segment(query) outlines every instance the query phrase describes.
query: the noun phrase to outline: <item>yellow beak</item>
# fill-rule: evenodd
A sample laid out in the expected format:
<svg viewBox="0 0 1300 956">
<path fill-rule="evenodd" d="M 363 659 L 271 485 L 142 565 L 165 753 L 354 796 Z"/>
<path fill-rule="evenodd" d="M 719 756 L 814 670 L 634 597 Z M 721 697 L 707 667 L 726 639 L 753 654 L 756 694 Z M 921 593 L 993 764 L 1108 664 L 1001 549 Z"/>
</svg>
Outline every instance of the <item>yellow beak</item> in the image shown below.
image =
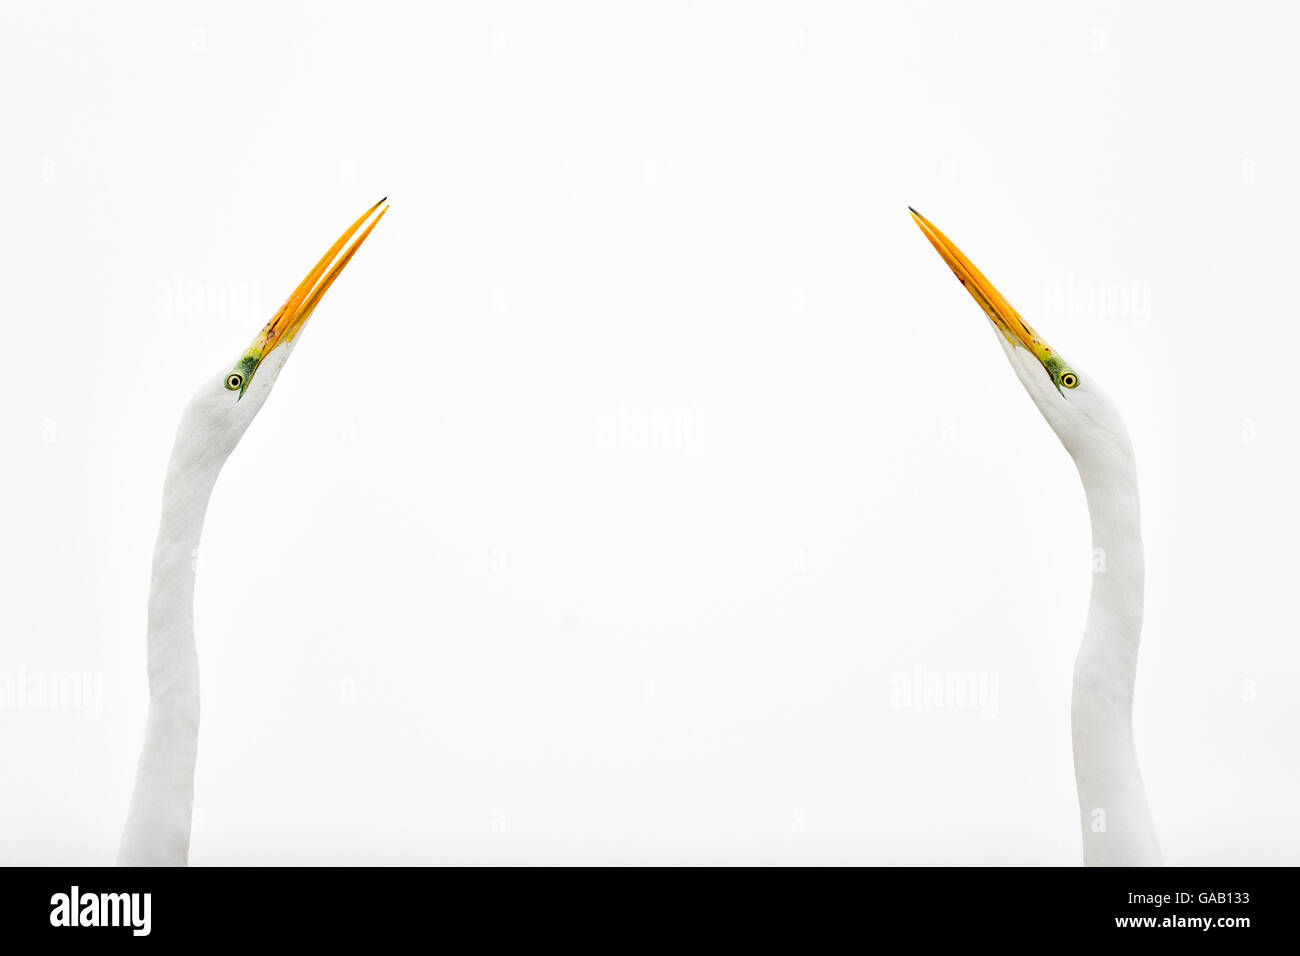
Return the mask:
<svg viewBox="0 0 1300 956">
<path fill-rule="evenodd" d="M 340 251 L 370 216 L 386 202 L 386 196 L 369 209 L 348 228 L 329 249 L 302 281 L 255 339 L 249 351 L 262 359 L 281 343 L 292 339 L 305 324 L 323 296 L 388 209 L 385 205 L 352 245 L 334 262 Z"/>
<path fill-rule="evenodd" d="M 1060 360 L 1054 357 L 1053 351 L 1021 317 L 994 286 L 942 232 L 917 211 L 909 207 L 913 219 L 965 288 L 980 305 L 995 326 L 1013 346 L 1018 345 L 1032 352 L 1056 380 Z"/>
</svg>

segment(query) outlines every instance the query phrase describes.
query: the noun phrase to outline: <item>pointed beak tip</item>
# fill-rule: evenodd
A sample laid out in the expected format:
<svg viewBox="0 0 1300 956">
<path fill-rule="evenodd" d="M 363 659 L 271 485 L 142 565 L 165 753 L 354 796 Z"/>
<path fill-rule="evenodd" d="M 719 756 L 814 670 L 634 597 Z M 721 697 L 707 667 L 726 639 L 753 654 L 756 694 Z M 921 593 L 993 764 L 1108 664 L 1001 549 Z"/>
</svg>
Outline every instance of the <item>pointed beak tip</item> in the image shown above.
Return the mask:
<svg viewBox="0 0 1300 956">
<path fill-rule="evenodd" d="M 984 275 L 953 243 L 914 209 L 909 206 L 911 213 L 927 238 L 972 297 L 976 300 L 995 326 L 1012 345 L 1022 347 L 1033 354 L 1046 366 L 1051 351 L 1028 324 Z"/>
<path fill-rule="evenodd" d="M 353 223 L 335 242 L 302 281 L 260 335 L 270 342 L 266 355 L 283 341 L 291 341 L 298 331 L 306 322 L 323 296 L 389 208 L 383 208 L 370 222 L 356 241 L 348 245 L 350 239 L 388 198 L 384 197 Z"/>
</svg>

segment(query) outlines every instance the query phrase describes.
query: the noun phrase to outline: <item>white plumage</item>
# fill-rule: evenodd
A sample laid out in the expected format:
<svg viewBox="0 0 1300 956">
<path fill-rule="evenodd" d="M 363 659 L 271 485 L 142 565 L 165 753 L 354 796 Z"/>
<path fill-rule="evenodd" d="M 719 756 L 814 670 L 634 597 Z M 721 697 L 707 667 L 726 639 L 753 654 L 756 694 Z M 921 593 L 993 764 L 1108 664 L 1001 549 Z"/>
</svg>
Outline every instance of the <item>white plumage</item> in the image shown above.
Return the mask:
<svg viewBox="0 0 1300 956">
<path fill-rule="evenodd" d="M 118 858 L 119 865 L 186 865 L 188 858 L 199 723 L 199 676 L 193 617 L 196 556 L 207 506 L 220 470 L 267 399 L 304 326 L 323 295 L 387 210 L 385 206 L 347 250 L 342 247 L 383 203 L 383 199 L 355 222 L 331 247 L 248 348 L 205 381 L 187 405 L 178 428 L 165 479 L 161 518 L 154 554 L 147 627 L 147 661 L 150 700 L 144 742 Z"/>
<path fill-rule="evenodd" d="M 1089 374 L 1069 365 L 1040 338 L 967 258 L 931 223 L 913 210 L 917 224 L 989 317 L 1015 373 L 1076 464 L 1085 492 L 1091 521 L 1094 569 L 1087 621 L 1074 669 L 1071 705 L 1072 742 L 1085 865 L 1160 865 L 1161 857 L 1138 764 L 1132 728 L 1132 708 L 1144 599 L 1144 563 L 1136 466 L 1131 442 L 1120 414 Z"/>
</svg>

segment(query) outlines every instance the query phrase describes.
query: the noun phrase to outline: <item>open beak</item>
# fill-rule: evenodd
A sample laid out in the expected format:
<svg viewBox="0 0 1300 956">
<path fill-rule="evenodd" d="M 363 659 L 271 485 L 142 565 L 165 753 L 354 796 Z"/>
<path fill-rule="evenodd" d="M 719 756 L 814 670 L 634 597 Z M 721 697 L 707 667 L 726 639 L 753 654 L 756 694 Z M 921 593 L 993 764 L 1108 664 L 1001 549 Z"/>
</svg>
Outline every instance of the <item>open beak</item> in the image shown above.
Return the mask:
<svg viewBox="0 0 1300 956">
<path fill-rule="evenodd" d="M 311 317 L 321 299 L 350 260 L 389 208 L 382 205 L 388 201 L 386 196 L 362 214 L 329 248 L 281 307 L 253 341 L 252 347 L 259 350 L 263 359 L 281 342 L 291 342 Z M 339 252 L 377 208 L 380 212 L 355 242 L 339 257 Z"/>
<path fill-rule="evenodd" d="M 259 362 L 282 342 L 291 341 L 306 323 L 323 296 L 380 220 L 388 210 L 385 197 L 369 209 L 348 228 L 329 249 L 297 287 L 250 346 L 249 353 L 255 353 Z M 380 211 L 355 241 L 339 256 L 340 251 L 376 210 Z"/>
<path fill-rule="evenodd" d="M 1022 347 L 1034 354 L 1055 381 L 1062 363 L 1053 351 L 1021 317 L 992 284 L 943 233 L 916 210 L 908 207 L 913 219 L 965 288 L 980 305 L 994 325 L 1013 346 Z"/>
</svg>

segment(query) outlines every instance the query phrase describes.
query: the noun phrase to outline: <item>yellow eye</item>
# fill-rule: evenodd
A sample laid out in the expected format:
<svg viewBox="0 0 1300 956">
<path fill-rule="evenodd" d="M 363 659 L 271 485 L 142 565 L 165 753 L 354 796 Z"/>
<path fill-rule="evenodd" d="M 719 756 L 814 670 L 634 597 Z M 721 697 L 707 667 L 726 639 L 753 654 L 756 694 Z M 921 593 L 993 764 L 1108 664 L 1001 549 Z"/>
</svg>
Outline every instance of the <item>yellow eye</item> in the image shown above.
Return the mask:
<svg viewBox="0 0 1300 956">
<path fill-rule="evenodd" d="M 228 390 L 237 391 L 244 385 L 244 377 L 239 373 L 232 373 L 225 379 L 225 386 Z"/>
<path fill-rule="evenodd" d="M 1078 377 L 1075 373 L 1066 371 L 1062 376 L 1061 381 L 1062 386 L 1072 389 L 1076 387 L 1079 383 Z"/>
</svg>

